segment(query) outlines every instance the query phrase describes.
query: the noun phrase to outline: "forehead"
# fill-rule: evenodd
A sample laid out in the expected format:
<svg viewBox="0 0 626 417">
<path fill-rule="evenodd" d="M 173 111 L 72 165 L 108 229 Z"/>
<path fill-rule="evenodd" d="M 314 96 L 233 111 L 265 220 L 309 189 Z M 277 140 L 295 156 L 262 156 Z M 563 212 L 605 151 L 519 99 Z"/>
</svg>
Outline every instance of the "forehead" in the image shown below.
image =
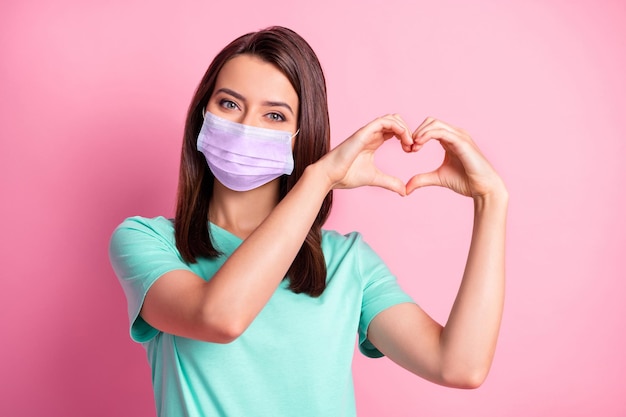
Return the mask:
<svg viewBox="0 0 626 417">
<path fill-rule="evenodd" d="M 257 57 L 252 55 L 239 55 L 226 62 L 219 73 L 216 80 L 215 91 L 221 88 L 228 88 L 237 92 L 242 95 L 248 100 L 277 101 L 284 101 L 297 108 L 298 98 L 297 94 L 289 80 L 276 66 Z"/>
</svg>

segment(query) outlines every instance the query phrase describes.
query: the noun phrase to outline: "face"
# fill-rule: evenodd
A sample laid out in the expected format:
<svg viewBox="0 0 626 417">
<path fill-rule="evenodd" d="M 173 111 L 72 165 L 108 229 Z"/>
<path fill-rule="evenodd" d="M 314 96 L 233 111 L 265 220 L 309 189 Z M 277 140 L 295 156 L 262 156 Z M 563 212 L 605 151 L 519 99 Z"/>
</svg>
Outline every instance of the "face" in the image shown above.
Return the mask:
<svg viewBox="0 0 626 417">
<path fill-rule="evenodd" d="M 275 66 L 251 55 L 240 55 L 231 59 L 223 66 L 218 75 L 213 93 L 208 102 L 206 110 L 217 116 L 239 123 L 252 126 L 287 131 L 295 133 L 297 129 L 299 99 L 296 92 L 285 75 Z"/>
</svg>

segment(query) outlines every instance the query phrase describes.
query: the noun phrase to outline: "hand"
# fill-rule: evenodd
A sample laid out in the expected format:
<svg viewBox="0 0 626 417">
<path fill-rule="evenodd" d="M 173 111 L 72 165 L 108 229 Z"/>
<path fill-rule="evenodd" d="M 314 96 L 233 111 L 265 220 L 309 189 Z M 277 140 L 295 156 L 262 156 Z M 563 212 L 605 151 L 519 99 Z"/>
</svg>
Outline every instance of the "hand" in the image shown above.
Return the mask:
<svg viewBox="0 0 626 417">
<path fill-rule="evenodd" d="M 410 135 L 410 131 L 404 121 L 397 115 L 387 115 L 376 119 L 364 126 L 322 158 L 318 163 L 325 167 L 332 188 L 354 188 L 367 185 L 382 187 L 396 192 L 401 195 L 406 195 L 406 188 L 404 182 L 398 178 L 381 172 L 374 164 L 374 153 L 385 141 L 396 136 L 400 141 L 403 148 L 406 152 L 410 152 L 415 141 Z"/>
<path fill-rule="evenodd" d="M 406 185 L 406 191 L 408 195 L 418 188 L 429 186 L 443 186 L 463 195 L 473 197 L 483 197 L 495 192 L 506 191 L 503 182 L 496 172 L 480 151 L 467 132 L 461 129 L 453 127 L 439 120 L 429 117 L 416 129 L 412 136 L 414 142 L 411 148 L 411 152 L 416 152 L 432 139 L 437 140 L 445 150 L 445 155 L 441 166 L 432 172 L 419 174 L 412 177 Z"/>
</svg>

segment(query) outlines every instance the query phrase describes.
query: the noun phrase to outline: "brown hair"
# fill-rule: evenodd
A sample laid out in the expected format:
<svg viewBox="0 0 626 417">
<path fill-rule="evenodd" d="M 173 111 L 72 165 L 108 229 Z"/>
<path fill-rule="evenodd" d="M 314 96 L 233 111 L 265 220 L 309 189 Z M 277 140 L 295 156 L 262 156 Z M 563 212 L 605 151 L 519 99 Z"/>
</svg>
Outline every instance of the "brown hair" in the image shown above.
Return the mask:
<svg viewBox="0 0 626 417">
<path fill-rule="evenodd" d="M 306 167 L 320 159 L 330 149 L 330 128 L 325 80 L 321 66 L 314 52 L 306 41 L 292 30 L 281 27 L 271 27 L 266 29 L 239 37 L 224 48 L 214 59 L 199 84 L 189 107 L 185 125 L 179 178 L 175 225 L 176 245 L 184 260 L 190 263 L 196 262 L 197 257 L 215 257 L 220 254 L 211 241 L 207 215 L 212 194 L 214 177 L 207 165 L 205 158 L 197 149 L 196 141 L 203 122 L 202 112 L 214 90 L 217 76 L 224 64 L 233 57 L 244 54 L 250 54 L 276 66 L 290 81 L 299 98 L 299 133 L 294 145 L 294 167 L 292 175 L 280 177 L 280 198 L 282 199 L 301 177 Z M 325 198 L 302 246 L 287 273 L 290 281 L 290 289 L 296 293 L 305 293 L 315 297 L 321 295 L 326 286 L 326 267 L 321 245 L 321 228 L 329 215 L 332 203 L 332 190 Z"/>
</svg>

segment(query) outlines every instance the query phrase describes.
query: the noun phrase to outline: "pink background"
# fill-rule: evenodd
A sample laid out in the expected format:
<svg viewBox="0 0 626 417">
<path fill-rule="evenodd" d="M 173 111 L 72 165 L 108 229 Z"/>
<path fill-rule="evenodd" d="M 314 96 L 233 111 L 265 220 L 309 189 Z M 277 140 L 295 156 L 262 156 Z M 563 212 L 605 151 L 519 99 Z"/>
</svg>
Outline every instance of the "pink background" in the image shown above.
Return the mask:
<svg viewBox="0 0 626 417">
<path fill-rule="evenodd" d="M 622 1 L 457 1 L 314 1 L 296 5 L 291 2 L 99 1 L 3 1 L 0 9 L 0 175 L 2 202 L 0 321 L 0 416 L 152 416 L 154 412 L 149 370 L 142 347 L 129 341 L 125 299 L 108 263 L 107 244 L 112 229 L 128 215 L 172 215 L 184 114 L 197 82 L 215 53 L 235 36 L 273 24 L 288 25 L 303 35 L 317 52 L 327 74 L 334 145 L 375 116 L 398 111 L 414 128 L 430 114 L 468 130 L 504 177 L 511 193 L 508 241 L 508 281 L 506 311 L 495 361 L 489 378 L 479 390 L 463 391 L 438 387 L 413 376 L 388 361 L 356 357 L 354 369 L 359 416 L 626 416 L 625 276 L 622 269 L 626 227 L 625 167 L 621 161 L 626 155 L 626 3 Z M 424 189 L 404 200 L 379 188 L 337 192 L 336 206 L 328 226 L 344 232 L 359 229 L 397 274 L 403 286 L 438 320 L 445 321 L 462 272 L 471 228 L 472 202 L 440 189 Z M 434 145 L 408 158 L 391 144 L 380 151 L 379 166 L 407 179 L 415 172 L 436 167 L 442 154 Z"/>
</svg>

